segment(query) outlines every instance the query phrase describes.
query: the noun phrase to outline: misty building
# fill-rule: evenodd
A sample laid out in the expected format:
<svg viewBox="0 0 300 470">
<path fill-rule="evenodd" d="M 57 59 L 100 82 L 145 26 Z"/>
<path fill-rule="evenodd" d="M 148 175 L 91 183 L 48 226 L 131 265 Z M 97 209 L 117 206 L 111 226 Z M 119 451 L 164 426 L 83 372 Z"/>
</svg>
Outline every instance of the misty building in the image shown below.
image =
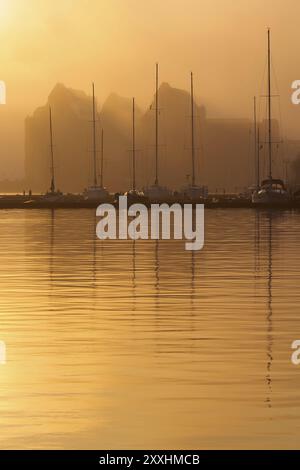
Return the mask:
<svg viewBox="0 0 300 470">
<path fill-rule="evenodd" d="M 58 83 L 49 95 L 48 102 L 25 120 L 25 160 L 26 184 L 35 191 L 46 191 L 50 184 L 49 105 L 52 109 L 56 179 L 58 188 L 65 192 L 80 192 L 92 183 L 92 104 L 91 97 L 82 92 L 70 89 Z M 207 119 L 206 108 L 195 104 L 195 141 L 197 160 L 196 168 L 197 183 L 208 185 L 210 191 L 239 191 L 254 183 L 254 158 L 253 123 L 246 119 Z M 174 88 L 164 82 L 159 89 L 159 174 L 160 184 L 166 185 L 174 190 L 180 189 L 191 178 L 191 153 L 190 96 L 188 92 Z M 97 133 L 97 155 L 100 162 L 101 136 L 101 129 L 104 129 L 104 185 L 111 191 L 126 191 L 130 186 L 132 177 L 131 172 L 132 100 L 112 93 L 98 110 L 96 127 Z M 136 108 L 137 185 L 141 188 L 154 183 L 155 169 L 155 116 L 154 99 L 145 112 Z M 262 162 L 262 174 L 265 167 Z M 265 160 L 263 153 L 260 157 Z"/>
</svg>

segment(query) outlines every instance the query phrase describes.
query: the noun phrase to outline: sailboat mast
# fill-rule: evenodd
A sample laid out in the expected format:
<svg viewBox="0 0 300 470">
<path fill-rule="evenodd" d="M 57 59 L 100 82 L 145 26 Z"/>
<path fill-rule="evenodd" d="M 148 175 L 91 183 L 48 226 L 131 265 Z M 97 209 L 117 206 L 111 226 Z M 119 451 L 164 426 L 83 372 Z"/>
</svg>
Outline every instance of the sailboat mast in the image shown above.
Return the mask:
<svg viewBox="0 0 300 470">
<path fill-rule="evenodd" d="M 257 166 L 256 171 L 257 180 L 256 181 L 257 189 L 259 189 L 260 185 L 260 130 L 258 125 L 257 132 L 257 140 L 256 144 L 257 150 L 257 158 L 256 162 Z"/>
<path fill-rule="evenodd" d="M 96 118 L 95 99 L 95 90 L 94 83 L 92 84 L 93 90 L 93 154 L 94 178 L 94 185 L 97 186 L 97 165 L 96 161 L 97 157 L 96 140 Z"/>
<path fill-rule="evenodd" d="M 268 143 L 269 155 L 269 177 L 271 183 L 272 177 L 272 118 L 271 97 L 271 44 L 270 29 L 268 29 L 268 129 L 269 139 Z"/>
<path fill-rule="evenodd" d="M 158 185 L 159 181 L 158 175 L 158 171 L 159 149 L 159 89 L 158 91 L 159 83 L 159 65 L 157 62 L 156 67 L 156 85 L 155 106 L 155 116 L 156 114 L 155 121 L 155 185 Z"/>
<path fill-rule="evenodd" d="M 257 111 L 256 98 L 254 95 L 254 162 L 255 170 L 256 188 L 260 187 L 259 186 L 257 170 L 257 150 L 258 152 L 257 143 Z"/>
<path fill-rule="evenodd" d="M 192 185 L 195 186 L 195 146 L 194 127 L 194 91 L 193 76 L 193 72 L 191 72 L 191 146 L 192 166 Z"/>
<path fill-rule="evenodd" d="M 133 175 L 132 188 L 134 192 L 136 189 L 136 153 L 135 134 L 135 98 L 133 98 L 132 103 L 132 159 L 133 171 Z"/>
<path fill-rule="evenodd" d="M 100 170 L 101 172 L 100 176 L 100 180 L 101 188 L 103 188 L 103 176 L 104 158 L 104 131 L 102 127 L 101 132 L 101 155 Z"/>
<path fill-rule="evenodd" d="M 50 188 L 51 192 L 55 192 L 55 183 L 54 164 L 54 154 L 53 137 L 52 118 L 52 111 L 50 106 L 49 108 L 49 114 L 50 134 L 50 141 L 51 161 L 51 184 Z"/>
</svg>

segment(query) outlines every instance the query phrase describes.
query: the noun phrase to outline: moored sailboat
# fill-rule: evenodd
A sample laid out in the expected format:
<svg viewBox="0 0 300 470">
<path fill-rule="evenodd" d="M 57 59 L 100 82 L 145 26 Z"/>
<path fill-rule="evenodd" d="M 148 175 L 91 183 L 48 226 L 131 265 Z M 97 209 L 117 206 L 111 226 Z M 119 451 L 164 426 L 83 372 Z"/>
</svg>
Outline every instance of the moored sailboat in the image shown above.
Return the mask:
<svg viewBox="0 0 300 470">
<path fill-rule="evenodd" d="M 269 171 L 268 178 L 262 181 L 260 187 L 258 181 L 256 190 L 252 193 L 252 200 L 253 204 L 258 205 L 286 204 L 290 198 L 284 182 L 281 178 L 273 178 L 273 156 L 272 147 L 273 143 L 272 136 L 272 106 L 271 102 L 272 98 L 271 91 L 271 43 L 270 30 L 268 30 L 268 90 L 267 94 L 268 106 L 268 164 Z"/>
<path fill-rule="evenodd" d="M 194 105 L 195 107 L 194 98 L 194 91 L 193 72 L 191 72 L 190 90 L 191 102 L 191 155 L 192 177 L 192 182 L 183 188 L 181 192 L 183 197 L 184 201 L 196 202 L 207 197 L 208 193 L 207 188 L 196 183 L 196 159 L 195 136 L 195 120 Z"/>
<path fill-rule="evenodd" d="M 50 169 L 51 167 L 51 179 L 50 188 L 47 192 L 44 197 L 47 201 L 52 202 L 54 202 L 62 198 L 63 195 L 61 191 L 57 190 L 56 191 L 55 176 L 54 155 L 53 135 L 52 114 L 52 110 L 50 106 L 49 109 L 49 120 L 50 142 L 50 148 L 51 164 Z"/>
<path fill-rule="evenodd" d="M 128 198 L 129 204 L 142 202 L 142 203 L 147 201 L 146 197 L 142 191 L 137 190 L 136 179 L 136 142 L 135 119 L 135 97 L 132 100 L 132 180 L 131 189 L 125 194 Z"/>
<path fill-rule="evenodd" d="M 103 143 L 104 135 L 102 129 L 101 154 L 101 167 L 100 184 L 98 184 L 97 165 L 97 156 L 96 133 L 96 115 L 95 92 L 94 82 L 91 87 L 93 92 L 92 97 L 92 103 L 93 121 L 92 119 L 93 127 L 93 184 L 84 191 L 83 195 L 85 200 L 89 201 L 102 202 L 106 202 L 111 200 L 111 196 L 107 190 L 103 185 L 103 170 L 104 148 Z"/>
<path fill-rule="evenodd" d="M 159 184 L 159 66 L 160 65 L 156 64 L 156 83 L 155 106 L 155 181 L 153 185 L 145 189 L 144 192 L 145 196 L 149 199 L 150 202 L 165 202 L 173 200 L 173 194 L 171 190 Z"/>
</svg>

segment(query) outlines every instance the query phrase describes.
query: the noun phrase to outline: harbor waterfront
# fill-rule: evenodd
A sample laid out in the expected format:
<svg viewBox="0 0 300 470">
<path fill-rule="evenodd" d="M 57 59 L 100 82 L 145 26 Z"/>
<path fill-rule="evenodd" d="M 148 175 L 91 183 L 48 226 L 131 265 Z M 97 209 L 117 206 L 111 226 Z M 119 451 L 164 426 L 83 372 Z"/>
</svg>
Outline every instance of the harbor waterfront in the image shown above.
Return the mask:
<svg viewBox="0 0 300 470">
<path fill-rule="evenodd" d="M 71 208 L 75 209 L 88 208 L 97 208 L 103 202 L 102 198 L 98 199 L 96 198 L 89 199 L 82 195 L 62 195 L 53 199 L 39 195 L 32 195 L 28 196 L 18 195 L 4 195 L 0 196 L 0 209 L 28 209 Z M 175 204 L 194 204 L 204 204 L 206 208 L 263 208 L 261 209 L 269 208 L 275 210 L 295 209 L 300 208 L 300 199 L 299 195 L 291 198 L 286 201 L 273 203 L 271 202 L 255 204 L 250 198 L 238 195 L 226 195 L 222 194 L 208 195 L 206 199 L 199 198 L 197 201 L 183 198 L 174 193 L 173 195 L 165 200 L 159 200 L 160 204 L 166 203 L 170 205 Z M 126 193 L 130 202 L 133 204 L 139 202 L 149 207 L 152 202 L 146 197 L 132 198 L 130 193 Z M 118 207 L 118 200 L 119 194 L 111 194 L 105 201 Z"/>
<path fill-rule="evenodd" d="M 222 448 L 298 448 L 300 415 L 299 404 L 300 376 L 298 368 L 292 364 L 292 343 L 300 337 L 299 300 L 300 256 L 299 249 L 300 213 L 296 211 L 216 210 L 206 212 L 206 241 L 203 251 L 186 253 L 183 241 L 166 241 L 98 240 L 95 235 L 96 219 L 94 209 L 63 210 L 1 211 L 0 249 L 1 263 L 1 341 L 6 343 L 7 364 L 0 366 L 1 392 L 1 448 L 65 449 Z"/>
<path fill-rule="evenodd" d="M 267 140 L 263 142 L 260 138 L 260 124 L 257 119 L 257 100 L 254 96 L 254 109 L 253 134 L 254 138 L 252 167 L 255 184 L 244 188 L 244 193 L 237 193 L 227 196 L 225 189 L 222 195 L 209 195 L 208 185 L 199 184 L 198 179 L 203 179 L 204 167 L 199 168 L 199 150 L 196 146 L 195 110 L 196 106 L 194 95 L 194 73 L 190 72 L 190 138 L 191 174 L 186 175 L 187 185 L 175 191 L 166 186 L 161 185 L 161 175 L 160 110 L 159 63 L 155 67 L 155 86 L 154 103 L 149 108 L 155 112 L 154 140 L 155 156 L 153 164 L 155 176 L 153 185 L 149 184 L 142 189 L 138 189 L 137 174 L 136 117 L 136 100 L 132 97 L 131 122 L 131 181 L 127 191 L 113 194 L 104 186 L 104 127 L 101 128 L 101 158 L 98 160 L 97 128 L 101 115 L 98 109 L 95 91 L 95 84 L 92 83 L 91 111 L 92 119 L 92 162 L 86 168 L 91 166 L 92 176 L 92 183 L 79 194 L 64 194 L 56 188 L 57 184 L 53 129 L 52 109 L 49 104 L 49 110 L 50 184 L 50 189 L 44 194 L 34 197 L 30 188 L 28 199 L 23 189 L 23 196 L 0 197 L 0 208 L 19 208 L 23 207 L 46 208 L 72 207 L 76 208 L 95 207 L 101 203 L 113 203 L 118 206 L 118 196 L 123 194 L 129 197 L 132 202 L 148 204 L 156 203 L 165 204 L 178 203 L 183 205 L 187 203 L 198 204 L 206 202 L 207 207 L 218 207 L 239 208 L 243 207 L 298 208 L 300 199 L 299 190 L 295 185 L 288 186 L 282 178 L 274 177 L 274 143 L 278 146 L 283 142 L 273 140 L 272 87 L 271 32 L 269 28 L 267 34 L 268 53 L 267 94 L 267 127 Z M 264 179 L 260 181 L 262 167 L 265 163 L 265 156 L 261 159 L 261 150 L 265 147 L 267 151 L 268 169 L 264 168 Z M 287 167 L 282 154 L 279 159 L 277 173 L 283 164 Z"/>
<path fill-rule="evenodd" d="M 299 31 L 300 2 L 296 0 L 168 0 L 151 2 L 144 0 L 0 0 L 1 73 L 0 90 L 0 425 L 0 465 L 4 468 L 14 465 L 40 468 L 45 460 L 52 467 L 59 466 L 138 468 L 149 465 L 198 466 L 208 463 L 245 465 L 240 453 L 236 458 L 232 451 L 282 451 L 300 449 L 300 120 Z M 246 466 L 271 463 L 268 452 L 263 460 L 261 452 L 247 452 Z"/>
</svg>

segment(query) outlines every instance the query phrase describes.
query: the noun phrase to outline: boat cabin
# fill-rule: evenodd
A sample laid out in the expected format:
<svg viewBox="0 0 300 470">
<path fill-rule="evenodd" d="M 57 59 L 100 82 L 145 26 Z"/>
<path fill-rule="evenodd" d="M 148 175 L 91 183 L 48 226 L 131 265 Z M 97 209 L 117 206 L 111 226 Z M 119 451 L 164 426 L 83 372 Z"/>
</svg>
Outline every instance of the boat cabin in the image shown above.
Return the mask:
<svg viewBox="0 0 300 470">
<path fill-rule="evenodd" d="M 286 188 L 284 183 L 283 180 L 279 179 L 267 179 L 262 182 L 261 187 L 262 189 L 269 188 L 279 191 L 286 191 Z"/>
</svg>

